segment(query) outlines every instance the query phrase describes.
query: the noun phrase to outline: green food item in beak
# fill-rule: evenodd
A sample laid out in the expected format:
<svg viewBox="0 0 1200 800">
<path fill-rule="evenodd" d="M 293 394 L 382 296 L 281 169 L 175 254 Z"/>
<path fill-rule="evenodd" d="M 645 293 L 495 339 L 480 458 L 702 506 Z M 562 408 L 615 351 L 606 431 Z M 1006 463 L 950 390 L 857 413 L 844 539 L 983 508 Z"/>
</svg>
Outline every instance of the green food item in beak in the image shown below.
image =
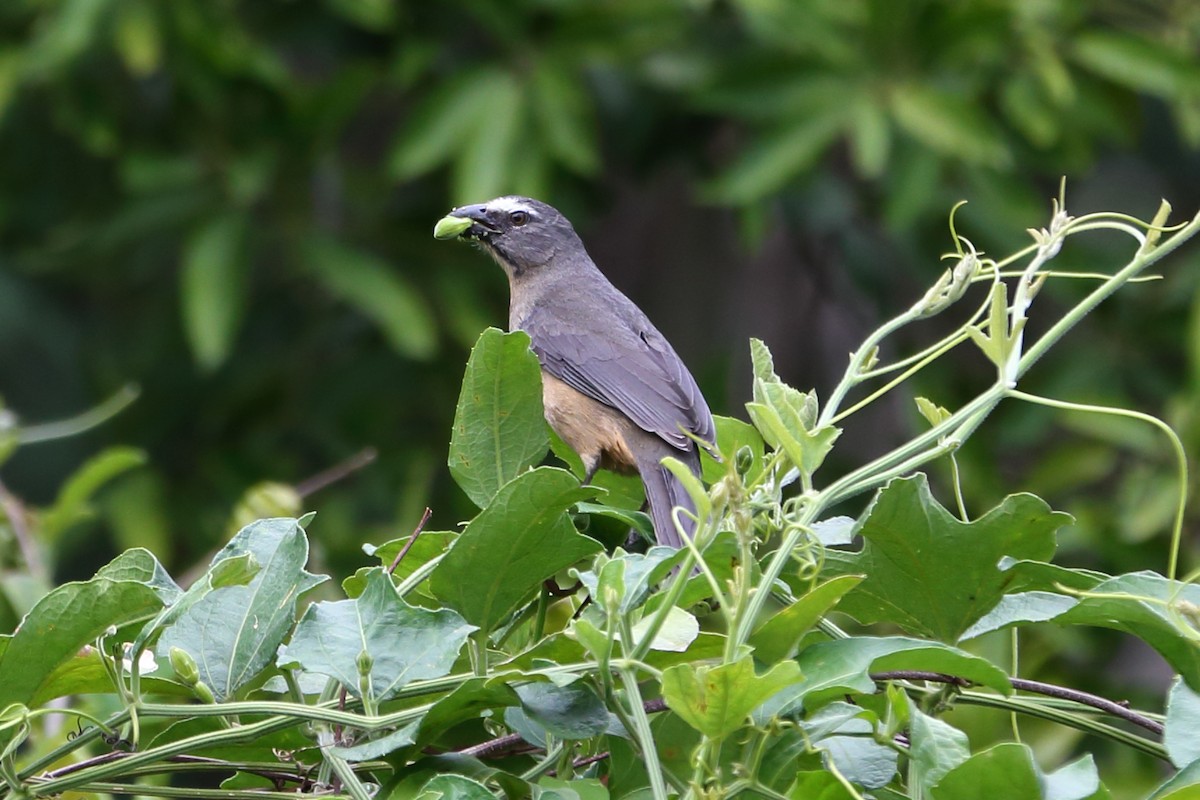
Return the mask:
<svg viewBox="0 0 1200 800">
<path fill-rule="evenodd" d="M 473 223 L 471 219 L 449 215 L 439 220 L 436 224 L 434 230 L 434 238 L 439 240 L 452 239 L 457 237 L 471 227 Z"/>
</svg>

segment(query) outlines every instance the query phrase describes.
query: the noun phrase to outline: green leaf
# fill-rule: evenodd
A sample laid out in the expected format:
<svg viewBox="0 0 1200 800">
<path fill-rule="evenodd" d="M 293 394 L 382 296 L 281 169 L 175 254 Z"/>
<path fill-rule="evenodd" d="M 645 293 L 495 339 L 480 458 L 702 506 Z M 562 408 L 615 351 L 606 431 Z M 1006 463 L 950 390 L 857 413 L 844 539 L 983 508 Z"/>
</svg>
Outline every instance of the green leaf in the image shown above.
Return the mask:
<svg viewBox="0 0 1200 800">
<path fill-rule="evenodd" d="M 452 476 L 477 506 L 485 507 L 506 483 L 542 460 L 549 446 L 542 402 L 541 373 L 537 357 L 530 349 L 528 335 L 522 332 L 505 333 L 491 327 L 482 333 L 471 353 L 464 376 L 455 416 L 448 461 Z"/>
<path fill-rule="evenodd" d="M 836 108 L 820 114 L 807 115 L 752 140 L 737 157 L 733 164 L 707 186 L 703 192 L 712 201 L 736 205 L 747 204 L 778 192 L 814 165 L 828 148 L 836 141 L 845 123 L 844 113 Z"/>
<path fill-rule="evenodd" d="M 875 496 L 856 528 L 865 541 L 860 553 L 827 552 L 825 575 L 864 574 L 868 577 L 843 599 L 838 609 L 865 623 L 889 622 L 917 635 L 953 642 L 1000 600 L 1013 576 L 996 568 L 1002 556 L 1046 560 L 1055 552 L 1055 531 L 1071 519 L 1068 515 L 1053 511 L 1038 497 L 1026 494 L 1012 495 L 976 521 L 961 522 L 932 498 L 925 475 L 893 480 Z"/>
<path fill-rule="evenodd" d="M 1019 743 L 1002 743 L 973 755 L 944 774 L 929 793 L 930 800 L 974 800 L 979 797 L 998 796 L 1028 798 L 1032 800 L 1086 800 L 1097 796 L 1101 789 L 1098 773 L 1090 755 L 1079 759 L 1049 775 L 1044 774 L 1038 766 L 1029 747 Z"/>
<path fill-rule="evenodd" d="M 1097 30 L 1089 31 L 1083 30 L 1071 39 L 1073 58 L 1089 69 L 1118 84 L 1137 91 L 1172 99 L 1189 92 L 1195 93 L 1200 88 L 1200 72 L 1191 53 L 1179 52 L 1161 42 L 1156 42 L 1131 34 Z"/>
<path fill-rule="evenodd" d="M 472 678 L 462 683 L 451 692 L 437 700 L 421 720 L 420 731 L 417 741 L 422 744 L 432 743 L 446 731 L 462 722 L 479 718 L 485 713 L 501 708 L 519 705 L 520 699 L 512 688 L 506 684 L 492 681 L 488 678 Z"/>
<path fill-rule="evenodd" d="M 1200 761 L 1200 694 L 1190 688 L 1177 676 L 1173 682 L 1168 696 L 1167 709 L 1163 742 L 1172 763 L 1180 769 L 1194 762 Z"/>
<path fill-rule="evenodd" d="M 25 57 L 25 70 L 32 76 L 61 69 L 83 55 L 92 45 L 104 21 L 112 0 L 66 0 L 44 14 L 35 28 L 36 35 L 32 40 Z"/>
<path fill-rule="evenodd" d="M 1193 690 L 1200 691 L 1200 649 L 1196 643 L 1197 631 L 1178 610 L 1185 604 L 1200 606 L 1200 585 L 1171 580 L 1152 572 L 1144 571 L 1119 576 L 1100 583 L 1088 592 L 1069 610 L 1055 619 L 1056 623 L 1067 625 L 1091 625 L 1123 631 L 1141 639 L 1159 652 Z"/>
<path fill-rule="evenodd" d="M 1006 368 L 1008 361 L 1024 323 L 1024 318 L 1010 332 L 1008 312 L 1007 285 L 1001 281 L 997 281 L 993 286 L 990 296 L 990 311 L 988 324 L 985 329 L 978 325 L 968 326 L 967 332 L 972 340 L 997 367 L 1002 369 Z"/>
<path fill-rule="evenodd" d="M 1191 764 L 1167 780 L 1145 800 L 1197 800 L 1200 796 L 1200 761 Z"/>
<path fill-rule="evenodd" d="M 574 76 L 566 65 L 547 60 L 540 60 L 531 74 L 531 96 L 533 115 L 543 139 L 556 160 L 579 175 L 593 175 L 600 166 L 596 142 L 596 126 L 589 99 L 582 89 L 578 74 Z"/>
<path fill-rule="evenodd" d="M 0 709 L 14 702 L 29 704 L 35 696 L 48 694 L 47 685 L 57 668 L 69 661 L 83 648 L 92 644 L 112 626 L 122 626 L 153 614 L 163 605 L 153 586 L 141 581 L 94 578 L 88 581 L 67 583 L 54 589 L 40 599 L 24 617 L 0 655 Z"/>
<path fill-rule="evenodd" d="M 554 797 L 566 800 L 610 800 L 610 794 L 605 782 L 592 778 L 575 778 L 568 780 L 548 776 L 540 779 L 537 786 L 555 791 Z M 552 800 L 552 796 L 547 793 L 535 796 L 539 800 Z"/>
<path fill-rule="evenodd" d="M 757 430 L 750 424 L 735 418 L 714 415 L 718 450 L 724 463 L 707 458 L 702 459 L 704 482 L 711 484 L 721 479 L 729 468 L 744 469 L 743 477 L 746 483 L 752 483 L 760 476 L 765 468 L 764 457 L 764 440 Z"/>
<path fill-rule="evenodd" d="M 151 552 L 143 548 L 134 548 L 121 554 L 97 571 L 94 577 L 118 581 L 134 581 L 142 583 L 153 589 L 164 605 L 171 605 L 181 598 L 183 591 L 175 582 L 163 566 Z"/>
<path fill-rule="evenodd" d="M 819 642 L 803 649 L 796 660 L 803 674 L 803 680 L 775 698 L 756 713 L 756 721 L 763 725 L 772 715 L 787 713 L 799 704 L 811 709 L 817 707 L 825 700 L 849 693 L 875 693 L 876 684 L 870 673 L 900 670 L 929 671 L 958 676 L 1008 695 L 1012 690 L 1007 674 L 987 660 L 942 643 L 902 637 L 861 637 Z"/>
<path fill-rule="evenodd" d="M 113 684 L 111 667 L 106 666 L 100 653 L 92 647 L 83 647 L 66 661 L 58 665 L 47 677 L 32 698 L 30 706 L 35 708 L 44 706 L 57 698 L 81 695 L 102 695 L 115 693 L 117 689 Z M 150 677 L 143 674 L 140 680 L 140 688 L 144 693 L 191 699 L 192 692 L 175 681 Z M 129 662 L 128 650 L 123 660 Z M 148 671 L 141 664 L 143 673 Z"/>
<path fill-rule="evenodd" d="M 430 359 L 437 350 L 436 324 L 426 299 L 387 262 L 373 255 L 323 236 L 310 236 L 304 245 L 302 257 L 314 276 L 333 294 L 359 311 L 376 325 L 394 350 L 403 356 L 420 360 Z"/>
<path fill-rule="evenodd" d="M 258 573 L 260 566 L 252 552 L 232 552 L 228 546 L 215 556 L 207 570 L 184 592 L 175 599 L 141 629 L 133 644 L 132 651 L 139 654 L 163 629 L 175 622 L 190 608 L 215 589 L 226 586 L 235 586 L 247 583 Z"/>
<path fill-rule="evenodd" d="M 1009 165 L 1012 159 L 1004 140 L 997 131 L 997 124 L 981 111 L 977 100 L 952 93 L 929 85 L 911 84 L 896 87 L 890 96 L 892 113 L 898 125 L 920 142 L 945 156 L 955 157 L 974 165 L 999 168 Z"/>
<path fill-rule="evenodd" d="M 734 662 L 712 667 L 681 664 L 663 671 L 661 678 L 663 699 L 670 708 L 692 727 L 709 737 L 720 739 L 728 736 L 743 726 L 752 711 L 772 696 L 801 679 L 801 670 L 793 660 L 780 663 L 761 676 L 755 674 L 753 660 L 747 656 Z"/>
<path fill-rule="evenodd" d="M 228 355 L 241 322 L 246 299 L 249 266 L 246 246 L 247 220 L 240 212 L 228 212 L 207 221 L 195 230 L 184 246 L 180 293 L 184 331 L 195 359 L 204 370 L 212 370 L 221 365 Z"/>
<path fill-rule="evenodd" d="M 73 473 L 61 489 L 53 505 L 42 514 L 40 532 L 48 542 L 54 542 L 66 530 L 75 524 L 89 518 L 95 512 L 90 504 L 93 497 L 99 489 L 120 475 L 146 464 L 146 454 L 140 450 L 128 447 L 111 447 L 92 457 Z"/>
<path fill-rule="evenodd" d="M 897 771 L 898 755 L 896 750 L 873 739 L 875 726 L 865 719 L 856 718 L 845 721 L 834 733 L 815 742 L 814 746 L 824 754 L 835 765 L 842 776 L 851 782 L 869 789 L 881 788 L 891 782 Z"/>
<path fill-rule="evenodd" d="M 811 475 L 822 463 L 842 431 L 832 426 L 817 427 L 818 407 L 815 394 L 801 392 L 781 381 L 774 371 L 772 357 L 764 342 L 751 338 L 751 352 L 754 369 L 753 402 L 745 404 L 752 420 L 766 442 L 775 449 L 784 451 L 793 465 L 806 475 Z"/>
<path fill-rule="evenodd" d="M 297 667 L 337 679 L 353 696 L 363 697 L 375 708 L 413 680 L 436 678 L 448 674 L 469 634 L 476 628 L 448 609 L 430 610 L 410 606 L 398 595 L 394 583 L 381 566 L 368 572 L 364 592 L 356 599 L 311 604 L 296 627 L 289 644 L 282 649 L 276 664 L 283 668 Z M 360 665 L 364 657 L 371 663 L 366 675 L 362 675 Z"/>
<path fill-rule="evenodd" d="M 505 193 L 512 175 L 512 166 L 519 158 L 518 147 L 526 114 L 524 93 L 515 78 L 507 72 L 499 72 L 489 79 L 489 92 L 478 99 L 477 115 L 465 136 L 454 160 L 452 187 L 452 198 L 457 204 L 482 201 Z"/>
<path fill-rule="evenodd" d="M 162 40 L 159 25 L 152 6 L 143 0 L 125 0 L 118 5 L 113 33 L 115 48 L 130 73 L 136 77 L 143 78 L 156 71 L 160 65 L 162 53 Z"/>
<path fill-rule="evenodd" d="M 771 664 L 791 658 L 795 655 L 801 639 L 816 624 L 819 619 L 836 606 L 843 596 L 862 581 L 862 576 L 847 575 L 832 579 L 816 587 L 787 607 L 772 615 L 754 631 L 748 643 L 755 648 L 755 658 L 762 663 Z"/>
<path fill-rule="evenodd" d="M 601 558 L 602 562 L 598 572 L 590 570 L 579 574 L 579 578 L 601 610 L 625 614 L 640 604 L 652 587 L 658 583 L 670 569 L 672 559 L 677 560 L 676 556 L 680 551 L 670 547 L 653 546 L 645 554 L 629 553 L 619 550 L 610 558 Z M 610 604 L 610 599 L 617 601 Z"/>
<path fill-rule="evenodd" d="M 969 743 L 966 734 L 941 720 L 924 714 L 909 697 L 908 702 L 910 744 L 909 785 L 926 793 L 953 769 L 966 761 L 970 755 Z M 1030 797 L 1016 793 L 1012 797 Z"/>
<path fill-rule="evenodd" d="M 587 739 L 605 732 L 609 725 L 609 713 L 601 700 L 586 683 L 578 682 L 562 687 L 549 683 L 536 682 L 516 687 L 522 709 L 527 716 L 555 737 L 570 740 L 580 740 Z"/>
<path fill-rule="evenodd" d="M 430 561 L 443 555 L 458 537 L 459 533 L 446 531 L 424 531 L 415 541 L 392 573 L 394 581 L 400 583 Z M 368 544 L 363 547 L 365 553 L 378 559 L 381 565 L 389 567 L 403 548 L 408 546 L 410 536 L 405 536 L 385 543 L 376 548 Z M 343 588 L 347 596 L 354 597 L 360 595 L 365 587 L 365 578 L 370 572 L 370 568 L 365 568 L 343 581 Z"/>
<path fill-rule="evenodd" d="M 381 758 L 403 747 L 413 744 L 420 721 L 416 721 L 390 732 L 382 736 L 364 741 L 349 747 L 332 746 L 328 749 L 334 755 L 350 762 L 361 762 Z"/>
<path fill-rule="evenodd" d="M 577 533 L 565 512 L 573 503 L 593 495 L 591 488 L 580 487 L 576 478 L 564 469 L 541 467 L 522 474 L 503 486 L 490 503 L 466 528 L 432 573 L 430 583 L 433 594 L 487 633 L 541 585 L 543 580 L 580 559 L 601 549 L 601 544 Z"/>
<path fill-rule="evenodd" d="M 1050 592 L 1030 591 L 1002 596 L 998 604 L 963 633 L 958 641 L 965 641 L 989 632 L 1013 625 L 1019 625 L 1052 620 L 1071 608 L 1078 602 L 1075 598 Z"/>
<path fill-rule="evenodd" d="M 801 771 L 796 773 L 795 779 L 785 794 L 789 800 L 855 800 L 854 796 L 845 787 L 833 774 L 827 771 Z"/>
<path fill-rule="evenodd" d="M 173 646 L 190 654 L 200 668 L 200 679 L 219 700 L 229 699 L 273 661 L 278 647 L 290 631 L 295 620 L 295 607 L 299 596 L 325 580 L 325 576 L 314 576 L 303 569 L 308 557 L 308 540 L 295 519 L 269 519 L 256 522 L 244 529 L 215 557 L 214 562 L 250 553 L 262 568 L 247 585 L 223 586 L 202 596 L 163 631 L 156 651 L 165 660 Z"/>
<path fill-rule="evenodd" d="M 487 99 L 495 90 L 497 85 L 509 79 L 502 71 L 494 68 L 466 71 L 440 84 L 437 89 L 416 107 L 400 131 L 389 158 L 389 169 L 393 177 L 403 180 L 410 179 L 429 171 L 449 161 L 457 153 L 469 134 L 483 121 L 482 112 Z"/>
<path fill-rule="evenodd" d="M 1034 765 L 1038 772 L 1044 800 L 1109 800 L 1110 796 L 1106 788 L 1100 782 L 1096 766 L 1091 754 L 1087 754 L 1051 773 L 1042 773 L 1035 760 Z"/>
<path fill-rule="evenodd" d="M 447 774 L 437 776 L 431 779 L 424 785 L 416 796 L 415 800 L 495 800 L 495 796 L 482 784 L 460 775 Z"/>
<path fill-rule="evenodd" d="M 850 141 L 850 152 L 857 170 L 863 178 L 876 179 L 882 177 L 887 166 L 892 144 L 892 138 L 889 121 L 882 106 L 875 97 L 867 95 L 854 104 L 852 109 L 853 119 L 847 130 Z"/>
<path fill-rule="evenodd" d="M 699 623 L 695 616 L 677 606 L 671 606 L 664 621 L 648 647 L 654 651 L 680 653 L 688 652 L 692 643 L 696 641 L 700 634 Z M 641 642 L 648 633 L 653 621 L 653 616 L 645 616 L 632 627 L 631 633 L 635 642 Z"/>
</svg>

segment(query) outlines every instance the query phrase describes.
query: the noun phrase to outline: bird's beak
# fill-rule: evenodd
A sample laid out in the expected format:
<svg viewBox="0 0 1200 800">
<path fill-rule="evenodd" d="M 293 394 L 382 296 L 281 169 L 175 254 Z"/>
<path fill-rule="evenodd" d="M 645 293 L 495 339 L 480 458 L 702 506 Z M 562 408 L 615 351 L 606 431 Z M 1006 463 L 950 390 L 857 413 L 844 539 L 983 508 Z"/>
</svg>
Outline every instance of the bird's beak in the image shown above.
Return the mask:
<svg viewBox="0 0 1200 800">
<path fill-rule="evenodd" d="M 439 220 L 435 226 L 434 235 L 435 239 L 450 239 L 457 238 L 480 239 L 488 235 L 500 232 L 490 222 L 486 214 L 486 205 L 471 205 L 456 208 L 448 215 Z"/>
</svg>

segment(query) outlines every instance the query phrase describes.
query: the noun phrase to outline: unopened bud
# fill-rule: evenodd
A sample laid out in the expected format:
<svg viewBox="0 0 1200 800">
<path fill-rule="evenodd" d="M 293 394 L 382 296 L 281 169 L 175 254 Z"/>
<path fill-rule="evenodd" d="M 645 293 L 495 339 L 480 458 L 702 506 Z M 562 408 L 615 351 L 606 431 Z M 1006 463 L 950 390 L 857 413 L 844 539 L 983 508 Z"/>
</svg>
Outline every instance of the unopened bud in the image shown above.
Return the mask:
<svg viewBox="0 0 1200 800">
<path fill-rule="evenodd" d="M 188 652 L 178 647 L 172 646 L 169 651 L 169 660 L 174 673 L 185 686 L 194 687 L 199 683 L 199 671 L 196 662 Z"/>
</svg>

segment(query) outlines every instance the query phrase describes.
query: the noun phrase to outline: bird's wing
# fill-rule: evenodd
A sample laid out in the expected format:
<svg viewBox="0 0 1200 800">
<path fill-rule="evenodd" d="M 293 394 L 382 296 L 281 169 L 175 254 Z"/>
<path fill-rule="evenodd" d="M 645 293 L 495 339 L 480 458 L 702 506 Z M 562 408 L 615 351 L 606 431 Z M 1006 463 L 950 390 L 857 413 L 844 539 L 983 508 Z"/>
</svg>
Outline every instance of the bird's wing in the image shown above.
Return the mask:
<svg viewBox="0 0 1200 800">
<path fill-rule="evenodd" d="M 535 312 L 521 326 L 530 334 L 534 349 L 548 372 L 584 394 L 621 411 L 641 428 L 657 435 L 676 448 L 687 451 L 693 445 L 685 430 L 706 442 L 714 441 L 713 419 L 705 401 L 691 374 L 663 336 L 648 323 L 640 325 L 610 324 L 600 327 L 575 319 L 568 333 L 565 326 Z"/>
</svg>

